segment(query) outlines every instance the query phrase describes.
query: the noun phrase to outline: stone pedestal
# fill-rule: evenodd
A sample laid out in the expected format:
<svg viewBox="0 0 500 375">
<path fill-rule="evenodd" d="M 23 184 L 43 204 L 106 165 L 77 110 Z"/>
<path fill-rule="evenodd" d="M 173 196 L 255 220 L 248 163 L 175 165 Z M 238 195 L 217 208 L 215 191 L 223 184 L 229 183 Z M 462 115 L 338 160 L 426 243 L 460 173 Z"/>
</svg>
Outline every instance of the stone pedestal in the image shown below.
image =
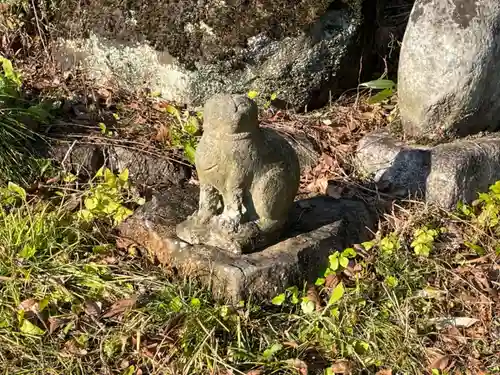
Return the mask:
<svg viewBox="0 0 500 375">
<path fill-rule="evenodd" d="M 328 197 L 317 197 L 296 202 L 291 212 L 291 226 L 288 232 L 276 243 L 249 254 L 235 255 L 218 248 L 201 245 L 192 246 L 179 240 L 175 235 L 175 225 L 194 212 L 197 206 L 198 190 L 195 186 L 174 186 L 144 205 L 118 228 L 120 235 L 151 251 L 162 264 L 174 268 L 182 275 L 198 277 L 211 287 L 216 296 L 236 302 L 249 297 L 269 299 L 282 292 L 286 288 L 292 285 L 300 285 L 305 281 L 314 281 L 327 265 L 328 257 L 331 253 L 367 239 L 368 229 L 375 225 L 375 218 L 362 201 L 348 200 L 338 200 Z"/>
</svg>

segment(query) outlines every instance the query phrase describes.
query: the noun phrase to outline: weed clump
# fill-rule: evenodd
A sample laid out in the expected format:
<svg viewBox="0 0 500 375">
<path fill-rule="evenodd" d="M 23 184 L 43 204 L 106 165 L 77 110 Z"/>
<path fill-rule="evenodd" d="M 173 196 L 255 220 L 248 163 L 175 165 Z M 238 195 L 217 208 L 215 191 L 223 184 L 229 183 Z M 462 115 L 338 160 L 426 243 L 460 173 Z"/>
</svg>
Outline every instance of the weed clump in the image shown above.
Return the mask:
<svg viewBox="0 0 500 375">
<path fill-rule="evenodd" d="M 26 124 L 34 124 L 47 121 L 50 116 L 43 104 L 32 104 L 22 96 L 20 91 L 22 83 L 20 74 L 14 70 L 11 62 L 0 55 L 0 183 L 5 183 L 9 181 L 13 181 L 25 183 L 38 174 L 46 166 L 44 162 L 36 159 L 31 153 L 31 144 L 39 139 L 34 130 L 29 128 Z"/>
</svg>

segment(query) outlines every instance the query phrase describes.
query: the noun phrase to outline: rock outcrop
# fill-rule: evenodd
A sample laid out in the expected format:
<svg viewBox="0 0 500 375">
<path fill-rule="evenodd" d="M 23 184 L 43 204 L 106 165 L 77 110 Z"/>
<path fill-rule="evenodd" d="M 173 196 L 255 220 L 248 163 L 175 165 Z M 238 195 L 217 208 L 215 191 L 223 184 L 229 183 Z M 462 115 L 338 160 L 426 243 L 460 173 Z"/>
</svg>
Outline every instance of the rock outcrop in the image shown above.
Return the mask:
<svg viewBox="0 0 500 375">
<path fill-rule="evenodd" d="M 254 90 L 266 95 L 277 92 L 281 104 L 299 109 L 316 107 L 326 103 L 330 95 L 356 86 L 358 82 L 360 61 L 363 53 L 370 53 L 375 2 L 359 0 L 340 1 L 336 0 L 310 0 L 298 1 L 272 0 L 252 1 L 188 0 L 169 2 L 152 0 L 75 2 L 63 0 L 52 18 L 56 30 L 65 30 L 58 34 L 59 41 L 54 47 L 54 53 L 65 69 L 80 64 L 98 83 L 113 81 L 121 86 L 134 90 L 144 88 L 159 91 L 164 98 L 193 106 L 200 106 L 212 95 L 219 92 L 242 93 Z"/>
</svg>

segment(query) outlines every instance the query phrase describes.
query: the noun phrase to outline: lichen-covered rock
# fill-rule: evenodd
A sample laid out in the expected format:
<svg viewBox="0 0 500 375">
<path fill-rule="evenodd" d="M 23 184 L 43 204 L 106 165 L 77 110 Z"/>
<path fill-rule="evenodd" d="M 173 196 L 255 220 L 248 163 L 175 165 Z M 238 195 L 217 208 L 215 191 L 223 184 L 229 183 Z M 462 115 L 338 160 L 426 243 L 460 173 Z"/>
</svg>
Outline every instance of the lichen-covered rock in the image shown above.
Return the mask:
<svg viewBox="0 0 500 375">
<path fill-rule="evenodd" d="M 417 0 L 414 5 L 404 37 L 399 61 L 398 82 L 399 105 L 405 133 L 411 137 L 437 139 L 455 135 L 464 136 L 484 130 L 497 129 L 500 123 L 500 51 L 500 2 L 496 0 Z"/>
<path fill-rule="evenodd" d="M 259 128 L 257 104 L 243 95 L 218 94 L 208 100 L 204 108 L 204 132 L 196 150 L 195 161 L 200 184 L 200 193 L 199 208 L 195 214 L 177 227 L 177 235 L 183 240 L 191 244 L 205 244 L 238 254 L 265 245 L 279 237 L 287 222 L 289 211 L 299 188 L 300 176 L 300 167 L 299 160 L 295 151 L 288 141 L 270 129 Z"/>
<path fill-rule="evenodd" d="M 100 82 L 113 79 L 118 83 L 134 89 L 146 87 L 159 92 L 167 99 L 195 106 L 203 104 L 213 94 L 220 92 L 244 93 L 252 89 L 267 94 L 278 92 L 281 100 L 296 108 L 311 107 L 326 103 L 330 93 L 355 86 L 358 78 L 361 53 L 371 51 L 365 42 L 371 38 L 370 21 L 374 16 L 374 1 L 352 0 L 345 2 L 337 0 L 305 0 L 301 1 L 275 0 L 248 1 L 186 0 L 173 2 L 150 0 L 77 2 L 66 0 L 58 0 L 58 11 L 53 13 L 52 21 L 61 38 L 55 48 L 57 59 L 69 66 L 80 63 Z"/>
</svg>

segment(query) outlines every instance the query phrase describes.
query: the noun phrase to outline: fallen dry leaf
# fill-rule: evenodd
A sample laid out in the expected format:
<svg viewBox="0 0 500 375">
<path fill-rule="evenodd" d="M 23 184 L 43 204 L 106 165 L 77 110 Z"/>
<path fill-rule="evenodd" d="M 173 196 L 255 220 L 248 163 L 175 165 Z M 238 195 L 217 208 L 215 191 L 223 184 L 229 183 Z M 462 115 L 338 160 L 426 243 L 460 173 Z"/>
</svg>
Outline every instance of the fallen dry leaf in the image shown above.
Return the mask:
<svg viewBox="0 0 500 375">
<path fill-rule="evenodd" d="M 455 341 L 459 343 L 460 344 L 466 344 L 467 342 L 467 338 L 463 336 L 456 326 L 452 326 L 447 329 L 447 330 L 445 334 L 443 335 L 443 339 L 448 340 Z"/>
<path fill-rule="evenodd" d="M 326 177 L 321 177 L 314 180 L 310 183 L 308 184 L 307 189 L 310 193 L 311 192 L 325 193 L 328 185 L 328 178 Z"/>
<path fill-rule="evenodd" d="M 331 366 L 332 371 L 336 374 L 350 374 L 352 370 L 352 367 L 349 361 L 345 360 L 341 360 L 336 362 Z"/>
<path fill-rule="evenodd" d="M 20 309 L 25 311 L 38 312 L 38 304 L 36 300 L 32 298 L 24 300 L 20 303 L 19 308 Z"/>
<path fill-rule="evenodd" d="M 323 153 L 321 156 L 321 158 L 325 165 L 326 165 L 329 167 L 336 167 L 337 165 L 337 164 L 334 158 L 331 156 L 327 154 Z"/>
<path fill-rule="evenodd" d="M 166 126 L 162 125 L 161 125 L 158 130 L 154 138 L 154 140 L 161 142 L 165 142 L 169 141 L 170 137 L 170 133 L 169 130 Z"/>
<path fill-rule="evenodd" d="M 61 318 L 50 317 L 48 320 L 49 326 L 49 334 L 51 334 L 55 332 L 58 328 L 65 324 L 69 322 L 69 319 L 65 319 Z"/>
<path fill-rule="evenodd" d="M 307 364 L 303 361 L 298 359 L 289 359 L 285 361 L 288 365 L 292 367 L 298 371 L 300 375 L 308 375 L 308 368 Z"/>
<path fill-rule="evenodd" d="M 434 359 L 431 363 L 429 367 L 432 371 L 432 369 L 444 370 L 448 368 L 450 364 L 452 358 L 448 355 L 443 355 Z"/>
<path fill-rule="evenodd" d="M 116 302 L 112 305 L 102 317 L 104 318 L 108 318 L 116 316 L 123 313 L 134 306 L 138 298 L 134 296 L 134 297 L 127 299 L 123 299 Z"/>
<path fill-rule="evenodd" d="M 453 326 L 459 328 L 469 328 L 480 320 L 475 318 L 463 317 L 443 317 L 441 318 L 434 318 L 429 320 L 430 324 L 435 324 L 437 329 L 440 330 L 444 329 L 450 326 Z"/>
<path fill-rule="evenodd" d="M 84 302 L 84 310 L 87 315 L 96 317 L 100 315 L 102 311 L 101 312 L 101 308 L 100 303 L 94 301 L 88 300 Z"/>
<path fill-rule="evenodd" d="M 471 272 L 473 275 L 476 282 L 480 288 L 488 292 L 491 288 L 491 286 L 487 276 L 483 270 L 478 268 L 473 268 L 472 267 Z"/>
<path fill-rule="evenodd" d="M 310 285 L 307 290 L 306 297 L 315 304 L 315 307 L 317 311 L 321 310 L 321 300 L 319 296 L 318 292 L 315 285 Z"/>
<path fill-rule="evenodd" d="M 325 277 L 325 287 L 328 288 L 333 288 L 337 286 L 339 284 L 340 280 L 339 276 L 338 276 L 335 274 L 331 274 Z"/>
<path fill-rule="evenodd" d="M 78 344 L 72 339 L 72 340 L 67 341 L 64 345 L 64 349 L 62 353 L 59 353 L 62 355 L 68 357 L 79 356 L 83 356 L 87 354 L 87 350 L 80 348 Z"/>
<path fill-rule="evenodd" d="M 48 184 L 52 184 L 58 182 L 59 182 L 60 178 L 61 177 L 58 176 L 54 177 L 47 179 L 45 183 Z"/>
<path fill-rule="evenodd" d="M 156 353 L 156 350 L 154 351 L 150 349 L 156 349 L 154 348 L 146 347 L 142 347 L 140 352 L 141 352 L 142 355 L 149 358 L 154 358 Z"/>
<path fill-rule="evenodd" d="M 390 369 L 381 369 L 383 370 L 379 370 L 376 374 L 377 375 L 392 375 L 392 370 Z"/>
</svg>

